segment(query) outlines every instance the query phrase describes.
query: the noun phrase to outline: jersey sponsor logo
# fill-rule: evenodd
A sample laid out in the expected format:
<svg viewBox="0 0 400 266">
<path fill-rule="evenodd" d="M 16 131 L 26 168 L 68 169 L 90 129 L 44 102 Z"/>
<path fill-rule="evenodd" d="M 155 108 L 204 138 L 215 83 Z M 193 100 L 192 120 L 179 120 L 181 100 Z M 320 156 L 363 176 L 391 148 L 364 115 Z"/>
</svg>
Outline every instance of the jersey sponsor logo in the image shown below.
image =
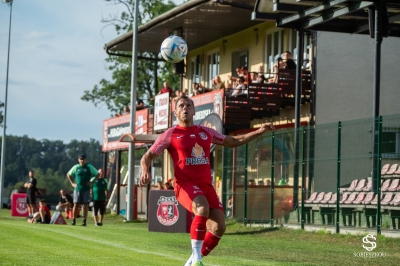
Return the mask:
<svg viewBox="0 0 400 266">
<path fill-rule="evenodd" d="M 197 186 L 193 186 L 194 189 L 199 189 L 199 187 Z"/>
<path fill-rule="evenodd" d="M 170 226 L 174 224 L 178 221 L 179 217 L 179 212 L 177 207 L 178 203 L 175 196 L 168 197 L 162 196 L 161 195 L 158 201 L 157 218 L 159 222 L 163 225 L 168 226 Z"/>
<path fill-rule="evenodd" d="M 181 138 L 185 137 L 182 135 L 179 136 L 177 136 L 178 139 Z"/>
<path fill-rule="evenodd" d="M 207 135 L 203 132 L 200 132 L 199 135 L 201 139 L 206 140 L 208 139 Z"/>
<path fill-rule="evenodd" d="M 190 134 L 191 139 L 192 138 L 195 138 L 196 137 L 195 134 Z"/>
<path fill-rule="evenodd" d="M 186 158 L 186 165 L 200 165 L 209 164 L 209 159 L 203 156 L 205 155 L 203 148 L 200 145 L 196 143 L 194 147 L 192 149 L 192 154 L 190 155 L 194 156 L 190 158 Z"/>
</svg>

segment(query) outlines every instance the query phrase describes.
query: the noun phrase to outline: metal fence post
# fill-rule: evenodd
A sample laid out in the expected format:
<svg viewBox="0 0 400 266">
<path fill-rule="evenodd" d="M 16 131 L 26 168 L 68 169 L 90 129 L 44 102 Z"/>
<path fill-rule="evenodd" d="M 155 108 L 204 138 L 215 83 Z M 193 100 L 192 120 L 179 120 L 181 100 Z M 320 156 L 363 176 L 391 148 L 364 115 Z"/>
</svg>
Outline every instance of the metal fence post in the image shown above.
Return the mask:
<svg viewBox="0 0 400 266">
<path fill-rule="evenodd" d="M 275 177 L 274 179 L 275 173 L 274 169 L 275 163 L 274 149 L 275 143 L 275 133 L 276 132 L 272 131 L 271 149 L 271 184 L 270 193 L 271 191 L 270 198 L 270 223 L 272 228 L 274 225 L 274 193 Z"/>
<path fill-rule="evenodd" d="M 247 163 L 248 165 L 248 144 L 245 144 L 245 156 L 244 160 L 245 164 L 244 173 L 244 225 L 248 224 L 247 223 L 247 204 L 248 186 L 248 182 L 247 178 L 248 178 L 247 172 L 248 168 Z"/>
<path fill-rule="evenodd" d="M 376 170 L 377 182 L 376 186 L 377 190 L 377 212 L 376 219 L 377 219 L 376 223 L 377 227 L 376 226 L 377 234 L 381 234 L 381 156 L 382 158 L 381 151 L 381 145 L 382 125 L 382 116 L 380 116 L 376 118 L 375 119 L 374 123 L 377 123 L 378 136 L 377 137 L 377 152 L 376 161 L 377 159 L 376 166 L 377 164 Z"/>
<path fill-rule="evenodd" d="M 304 210 L 304 203 L 306 190 L 305 187 L 306 182 L 305 181 L 305 166 L 306 158 L 305 154 L 306 150 L 305 146 L 306 132 L 304 125 L 302 128 L 303 132 L 302 137 L 302 167 L 301 171 L 302 183 L 301 205 L 301 229 L 304 229 L 304 219 L 305 221 L 304 213 L 303 208 Z M 293 204 L 295 204 L 294 201 Z"/>
<path fill-rule="evenodd" d="M 337 149 L 337 168 L 336 187 L 337 198 L 336 203 L 336 217 L 335 221 L 336 227 L 336 233 L 340 233 L 340 227 L 339 220 L 340 210 L 339 206 L 340 196 L 340 180 L 341 160 L 341 129 L 342 125 L 340 120 L 338 123 L 338 130 Z"/>
</svg>

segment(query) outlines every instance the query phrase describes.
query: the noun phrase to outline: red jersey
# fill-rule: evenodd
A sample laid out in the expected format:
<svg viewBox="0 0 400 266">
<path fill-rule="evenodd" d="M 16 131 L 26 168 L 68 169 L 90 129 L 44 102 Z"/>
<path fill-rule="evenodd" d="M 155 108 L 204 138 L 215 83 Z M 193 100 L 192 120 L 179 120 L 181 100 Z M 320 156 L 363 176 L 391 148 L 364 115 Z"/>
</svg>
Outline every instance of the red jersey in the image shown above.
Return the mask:
<svg viewBox="0 0 400 266">
<path fill-rule="evenodd" d="M 173 96 L 173 90 L 170 88 L 169 87 L 165 88 L 163 87 L 161 90 L 162 95 L 164 93 L 169 93 L 171 97 L 172 94 Z"/>
<path fill-rule="evenodd" d="M 49 219 L 50 221 L 51 217 L 51 214 L 49 208 L 45 205 L 39 207 L 40 210 L 44 210 L 46 214 L 46 215 Z"/>
<path fill-rule="evenodd" d="M 178 184 L 183 184 L 186 180 L 211 184 L 210 157 L 209 159 L 211 143 L 222 144 L 226 136 L 210 128 L 199 125 L 197 125 L 190 127 L 180 127 L 179 125 L 170 128 L 160 135 L 150 149 L 153 152 L 158 155 L 162 153 L 164 149 L 167 149 L 171 156 L 173 161 L 174 167 L 175 182 Z"/>
</svg>

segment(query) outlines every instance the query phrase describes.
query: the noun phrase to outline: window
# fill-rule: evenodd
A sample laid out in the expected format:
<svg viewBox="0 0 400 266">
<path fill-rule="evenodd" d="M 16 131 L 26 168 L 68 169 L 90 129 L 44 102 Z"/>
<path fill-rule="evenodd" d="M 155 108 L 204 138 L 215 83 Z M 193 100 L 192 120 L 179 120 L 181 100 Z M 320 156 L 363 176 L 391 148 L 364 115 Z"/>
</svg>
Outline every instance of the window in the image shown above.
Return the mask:
<svg viewBox="0 0 400 266">
<path fill-rule="evenodd" d="M 191 63 L 191 69 L 190 67 L 191 73 L 191 82 L 189 91 L 192 93 L 192 84 L 195 83 L 200 83 L 202 80 L 202 75 L 203 59 L 203 55 L 198 55 L 194 58 L 192 58 Z"/>
<path fill-rule="evenodd" d="M 205 86 L 209 88 L 211 88 L 213 84 L 212 83 L 212 79 L 217 75 L 219 75 L 219 69 L 220 59 L 219 52 L 214 52 L 207 55 L 207 80 Z"/>
<path fill-rule="evenodd" d="M 237 51 L 232 53 L 232 61 L 231 72 L 235 77 L 236 73 L 236 68 L 246 66 L 247 68 L 249 64 L 248 60 L 249 56 L 248 53 L 248 49 L 242 49 L 244 50 Z"/>
<path fill-rule="evenodd" d="M 392 129 L 386 129 L 382 132 L 381 139 L 381 150 L 382 158 L 400 158 L 400 129 L 394 128 Z"/>
</svg>

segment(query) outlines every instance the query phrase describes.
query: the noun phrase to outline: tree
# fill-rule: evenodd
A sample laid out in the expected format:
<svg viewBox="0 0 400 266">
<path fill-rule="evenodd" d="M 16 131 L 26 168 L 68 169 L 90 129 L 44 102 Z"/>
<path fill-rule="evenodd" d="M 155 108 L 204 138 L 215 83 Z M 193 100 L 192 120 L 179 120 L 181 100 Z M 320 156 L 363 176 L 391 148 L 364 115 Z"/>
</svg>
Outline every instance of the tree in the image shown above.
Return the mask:
<svg viewBox="0 0 400 266">
<path fill-rule="evenodd" d="M 110 55 L 106 60 L 108 66 L 108 70 L 113 71 L 111 82 L 103 78 L 91 91 L 85 90 L 81 100 L 92 102 L 96 106 L 106 105 L 108 109 L 113 113 L 121 113 L 124 107 L 129 105 L 130 101 L 132 60 L 131 59 L 131 52 L 121 52 L 121 56 Z M 172 88 L 179 88 L 179 76 L 173 73 L 172 64 L 157 60 L 163 60 L 157 53 L 153 53 L 141 52 L 137 54 L 139 58 L 149 58 L 147 59 L 138 59 L 137 92 L 139 97 L 143 98 L 148 104 L 153 105 L 148 100 L 158 93 L 162 81 L 167 80 L 170 84 Z M 110 15 L 102 20 L 106 27 L 110 26 L 114 27 L 118 35 L 131 31 L 134 20 L 134 0 L 104 0 L 116 5 L 125 6 L 126 10 L 119 15 Z M 159 0 L 147 0 L 145 1 L 140 1 L 138 23 L 140 25 L 162 14 L 176 6 L 171 0 L 167 2 Z"/>
<path fill-rule="evenodd" d="M 4 117 L 3 112 L 4 111 L 0 111 L 0 125 L 3 126 Z M 3 102 L 0 102 L 0 109 L 4 108 L 4 106 L 5 106 Z"/>
</svg>

